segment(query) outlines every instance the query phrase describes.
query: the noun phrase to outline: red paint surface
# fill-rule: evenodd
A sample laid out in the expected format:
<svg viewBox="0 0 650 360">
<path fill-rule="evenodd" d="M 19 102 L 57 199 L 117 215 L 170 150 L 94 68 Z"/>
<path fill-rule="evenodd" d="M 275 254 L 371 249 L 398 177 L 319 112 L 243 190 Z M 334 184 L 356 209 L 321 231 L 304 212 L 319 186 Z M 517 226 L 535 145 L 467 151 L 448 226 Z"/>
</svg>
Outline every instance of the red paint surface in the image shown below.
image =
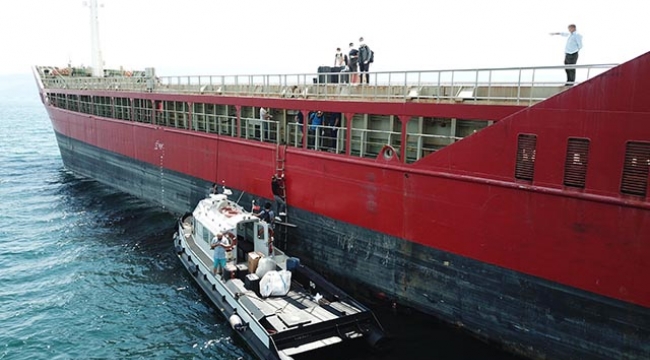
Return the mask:
<svg viewBox="0 0 650 360">
<path fill-rule="evenodd" d="M 139 97 L 283 108 L 313 108 L 342 112 L 429 116 L 492 119 L 511 114 L 492 126 L 409 165 L 289 148 L 286 154 L 286 172 L 289 205 L 439 249 L 624 301 L 650 307 L 650 213 L 649 200 L 619 195 L 619 190 L 626 140 L 650 141 L 650 57 L 649 53 L 539 104 L 513 114 L 502 107 L 474 105 L 440 105 L 288 100 L 135 94 Z M 275 166 L 275 145 L 163 128 L 150 125 L 97 118 L 48 107 L 56 131 L 107 150 L 210 181 L 224 181 L 231 186 L 260 196 L 271 197 L 270 178 Z M 585 137 L 591 140 L 586 188 L 582 190 L 567 189 L 562 185 L 568 137 Z M 514 183 L 517 135 L 521 133 L 538 134 L 534 181 L 531 185 Z"/>
</svg>

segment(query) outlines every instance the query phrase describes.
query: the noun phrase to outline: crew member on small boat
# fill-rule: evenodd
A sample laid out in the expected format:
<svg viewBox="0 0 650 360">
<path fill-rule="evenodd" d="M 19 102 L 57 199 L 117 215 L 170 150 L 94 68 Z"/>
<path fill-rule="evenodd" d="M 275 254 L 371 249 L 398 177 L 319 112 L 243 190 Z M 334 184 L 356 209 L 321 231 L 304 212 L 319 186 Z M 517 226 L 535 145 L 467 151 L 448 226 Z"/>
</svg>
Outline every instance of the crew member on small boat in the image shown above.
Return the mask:
<svg viewBox="0 0 650 360">
<path fill-rule="evenodd" d="M 213 183 L 212 187 L 210 189 L 210 194 L 217 194 L 219 193 L 218 189 L 218 185 L 217 183 Z"/>
<path fill-rule="evenodd" d="M 226 265 L 226 251 L 231 250 L 233 247 L 228 240 L 224 236 L 222 232 L 216 234 L 213 238 L 211 242 L 210 248 L 214 250 L 213 263 L 213 275 L 221 274 Z"/>
<path fill-rule="evenodd" d="M 266 202 L 264 206 L 264 209 L 260 212 L 254 215 L 258 217 L 272 226 L 270 227 L 274 227 L 275 217 L 275 215 L 272 209 L 271 210 L 272 206 L 270 202 Z"/>
</svg>

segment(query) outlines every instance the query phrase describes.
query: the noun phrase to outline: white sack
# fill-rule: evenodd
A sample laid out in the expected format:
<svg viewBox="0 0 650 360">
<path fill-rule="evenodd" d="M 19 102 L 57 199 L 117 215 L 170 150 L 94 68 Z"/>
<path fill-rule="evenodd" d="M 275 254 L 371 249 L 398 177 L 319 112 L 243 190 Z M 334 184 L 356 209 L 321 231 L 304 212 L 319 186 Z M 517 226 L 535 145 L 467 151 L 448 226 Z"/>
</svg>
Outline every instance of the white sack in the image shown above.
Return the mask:
<svg viewBox="0 0 650 360">
<path fill-rule="evenodd" d="M 260 281 L 260 293 L 262 297 L 275 296 L 284 296 L 288 293 L 290 289 L 291 279 L 291 272 L 284 270 L 280 271 L 268 271 Z"/>
<path fill-rule="evenodd" d="M 271 258 L 267 257 L 262 257 L 259 261 L 258 266 L 255 272 L 256 276 L 257 275 L 261 280 L 267 272 L 275 270 L 276 266 L 276 265 L 275 261 Z"/>
</svg>

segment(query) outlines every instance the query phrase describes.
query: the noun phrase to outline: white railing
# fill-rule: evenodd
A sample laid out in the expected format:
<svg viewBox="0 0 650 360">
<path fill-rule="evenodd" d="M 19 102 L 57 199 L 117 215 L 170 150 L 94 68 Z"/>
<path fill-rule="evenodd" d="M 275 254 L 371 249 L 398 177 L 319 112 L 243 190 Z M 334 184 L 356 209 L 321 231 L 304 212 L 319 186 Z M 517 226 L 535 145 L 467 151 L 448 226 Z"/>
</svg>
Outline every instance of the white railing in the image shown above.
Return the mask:
<svg viewBox="0 0 650 360">
<path fill-rule="evenodd" d="M 565 89 L 565 70 L 569 68 L 576 69 L 576 83 L 583 82 L 612 68 L 617 64 L 595 64 L 588 65 L 500 68 L 455 69 L 447 70 L 370 72 L 368 84 L 350 83 L 350 73 L 311 73 L 301 74 L 168 76 L 149 78 L 145 76 L 123 77 L 73 77 L 44 75 L 45 66 L 39 68 L 45 88 L 52 89 L 106 90 L 169 93 L 188 93 L 241 96 L 330 99 L 359 99 L 383 101 L 433 101 L 512 102 L 525 105 L 542 100 Z"/>
</svg>

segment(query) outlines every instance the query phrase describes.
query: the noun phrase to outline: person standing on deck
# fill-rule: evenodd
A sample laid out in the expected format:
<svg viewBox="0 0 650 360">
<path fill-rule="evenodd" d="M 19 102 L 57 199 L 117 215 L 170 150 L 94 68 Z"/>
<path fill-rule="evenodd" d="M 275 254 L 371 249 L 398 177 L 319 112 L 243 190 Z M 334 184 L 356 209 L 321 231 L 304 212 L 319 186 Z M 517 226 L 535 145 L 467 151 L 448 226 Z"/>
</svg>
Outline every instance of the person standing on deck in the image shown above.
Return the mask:
<svg viewBox="0 0 650 360">
<path fill-rule="evenodd" d="M 296 142 L 295 146 L 297 146 L 302 147 L 303 129 L 304 115 L 301 110 L 298 110 L 294 118 L 295 122 L 299 125 L 296 126 L 300 135 L 298 140 L 296 140 Z"/>
<path fill-rule="evenodd" d="M 341 52 L 341 48 L 336 48 L 335 60 L 334 65 L 336 67 L 343 67 L 347 65 L 347 55 L 346 55 Z"/>
<path fill-rule="evenodd" d="M 213 261 L 213 275 L 221 274 L 226 265 L 226 251 L 232 249 L 232 245 L 224 238 L 223 233 L 217 233 L 215 237 L 214 236 L 209 247 L 214 250 Z"/>
<path fill-rule="evenodd" d="M 323 136 L 322 128 L 324 121 L 323 112 L 319 110 L 319 111 L 311 114 L 309 118 L 308 138 L 309 146 L 310 147 L 317 150 L 319 149 L 322 142 L 322 134 Z"/>
<path fill-rule="evenodd" d="M 558 32 L 550 33 L 550 35 L 559 35 L 567 38 L 567 42 L 565 46 L 565 56 L 564 65 L 573 65 L 577 63 L 579 50 L 581 50 L 582 46 L 582 35 L 576 32 L 576 25 L 571 23 L 568 27 L 569 33 L 563 32 Z M 572 86 L 575 81 L 575 75 L 576 71 L 575 68 L 568 68 L 565 70 L 567 75 L 567 80 L 565 86 Z"/>
<path fill-rule="evenodd" d="M 358 74 L 357 76 L 358 69 L 359 51 L 355 48 L 353 43 L 350 43 L 349 46 L 348 65 L 348 69 L 351 74 L 350 82 L 354 84 L 354 83 L 358 83 Z"/>
<path fill-rule="evenodd" d="M 373 61 L 373 55 L 372 50 L 365 44 L 363 36 L 359 40 L 360 45 L 359 46 L 359 65 L 361 76 L 361 83 L 364 83 L 364 76 L 365 78 L 365 83 L 369 84 L 369 74 L 368 74 L 370 63 L 374 62 Z"/>
<path fill-rule="evenodd" d="M 267 109 L 261 106 L 260 111 L 260 120 L 262 124 L 263 130 L 262 140 L 269 140 L 270 138 L 269 129 L 269 125 L 268 121 L 273 118 L 272 117 Z"/>
<path fill-rule="evenodd" d="M 327 113 L 325 120 L 325 146 L 328 151 L 337 151 L 337 140 L 338 128 L 340 124 L 342 114 L 337 112 Z"/>
<path fill-rule="evenodd" d="M 285 196 L 284 177 L 284 173 L 280 176 L 273 174 L 271 181 L 271 187 L 274 197 L 276 204 L 276 211 L 279 216 L 286 216 L 286 203 Z"/>
</svg>

